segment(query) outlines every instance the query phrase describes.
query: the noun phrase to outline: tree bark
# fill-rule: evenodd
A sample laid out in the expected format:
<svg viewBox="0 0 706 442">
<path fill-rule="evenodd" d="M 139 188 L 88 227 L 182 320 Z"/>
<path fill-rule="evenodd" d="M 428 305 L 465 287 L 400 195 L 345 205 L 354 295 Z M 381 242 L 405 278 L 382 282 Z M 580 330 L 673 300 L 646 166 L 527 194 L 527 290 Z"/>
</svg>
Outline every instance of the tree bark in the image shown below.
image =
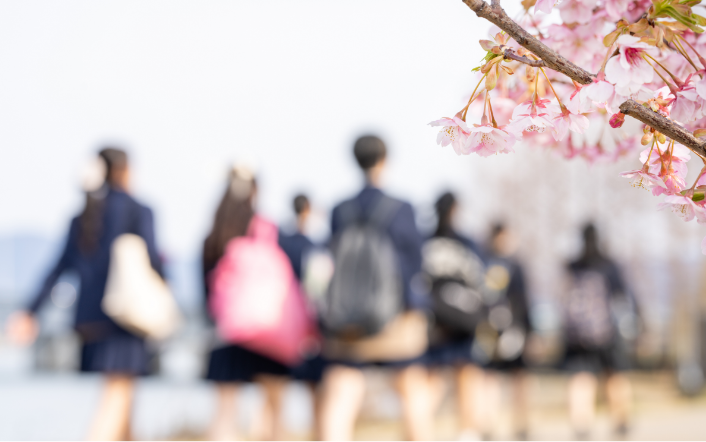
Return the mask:
<svg viewBox="0 0 706 442">
<path fill-rule="evenodd" d="M 620 111 L 652 127 L 657 131 L 662 133 L 679 143 L 690 149 L 701 158 L 706 160 L 706 142 L 701 141 L 695 137 L 687 130 L 673 121 L 646 107 L 641 105 L 632 99 L 629 99 L 620 105 Z"/>
<path fill-rule="evenodd" d="M 594 75 L 575 65 L 537 39 L 508 17 L 502 8 L 498 5 L 494 7 L 490 6 L 482 0 L 463 0 L 464 3 L 480 17 L 492 22 L 509 35 L 522 46 L 532 52 L 543 60 L 547 67 L 564 74 L 581 84 L 589 84 L 593 81 Z"/>
</svg>

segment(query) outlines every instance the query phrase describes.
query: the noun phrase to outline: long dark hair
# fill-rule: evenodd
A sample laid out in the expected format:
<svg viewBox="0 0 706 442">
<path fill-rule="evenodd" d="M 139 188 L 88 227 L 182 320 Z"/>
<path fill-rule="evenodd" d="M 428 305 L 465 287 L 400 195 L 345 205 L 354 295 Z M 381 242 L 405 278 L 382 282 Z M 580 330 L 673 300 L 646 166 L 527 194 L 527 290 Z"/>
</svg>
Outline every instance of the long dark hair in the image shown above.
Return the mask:
<svg viewBox="0 0 706 442">
<path fill-rule="evenodd" d="M 103 162 L 105 174 L 103 184 L 96 189 L 86 190 L 85 197 L 85 204 L 84 209 L 80 216 L 80 226 L 79 247 L 82 252 L 87 254 L 93 252 L 97 247 L 100 236 L 102 232 L 102 226 L 105 198 L 110 188 L 118 187 L 118 175 L 125 172 L 128 166 L 128 157 L 126 152 L 121 149 L 112 147 L 102 148 L 98 155 L 99 160 Z"/>
<path fill-rule="evenodd" d="M 225 192 L 217 209 L 212 229 L 205 241 L 203 258 L 206 265 L 213 265 L 223 256 L 226 246 L 231 239 L 240 236 L 244 236 L 247 232 L 248 226 L 254 214 L 253 202 L 257 187 L 256 181 L 251 172 L 245 169 L 236 167 L 231 171 Z"/>
<path fill-rule="evenodd" d="M 451 192 L 446 192 L 438 198 L 435 204 L 435 208 L 438 221 L 436 230 L 434 236 L 453 236 L 454 231 L 452 221 L 453 210 L 457 204 L 456 196 Z"/>
</svg>

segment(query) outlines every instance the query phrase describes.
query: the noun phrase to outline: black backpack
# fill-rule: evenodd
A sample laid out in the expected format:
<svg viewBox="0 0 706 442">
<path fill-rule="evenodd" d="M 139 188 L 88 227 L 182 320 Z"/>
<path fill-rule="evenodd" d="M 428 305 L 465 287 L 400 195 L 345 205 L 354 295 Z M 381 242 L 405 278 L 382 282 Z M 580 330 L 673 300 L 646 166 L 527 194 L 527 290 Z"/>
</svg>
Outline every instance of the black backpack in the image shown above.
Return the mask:
<svg viewBox="0 0 706 442">
<path fill-rule="evenodd" d="M 358 338 L 376 334 L 403 310 L 403 285 L 396 250 L 387 232 L 387 227 L 401 206 L 400 202 L 384 195 L 375 203 L 374 210 L 368 215 L 364 214 L 358 202 L 354 200 L 346 202 L 340 209 L 341 220 L 345 227 L 333 240 L 331 246 L 335 265 L 333 275 L 327 290 L 321 320 L 325 333 L 342 338 Z"/>
<path fill-rule="evenodd" d="M 426 242 L 423 248 L 423 269 L 431 286 L 432 310 L 434 314 L 436 323 L 448 330 L 455 332 L 469 334 L 473 333 L 480 322 L 485 319 L 487 312 L 484 300 L 484 290 L 485 268 L 480 258 L 464 244 L 457 240 L 445 237 L 434 237 Z"/>
</svg>

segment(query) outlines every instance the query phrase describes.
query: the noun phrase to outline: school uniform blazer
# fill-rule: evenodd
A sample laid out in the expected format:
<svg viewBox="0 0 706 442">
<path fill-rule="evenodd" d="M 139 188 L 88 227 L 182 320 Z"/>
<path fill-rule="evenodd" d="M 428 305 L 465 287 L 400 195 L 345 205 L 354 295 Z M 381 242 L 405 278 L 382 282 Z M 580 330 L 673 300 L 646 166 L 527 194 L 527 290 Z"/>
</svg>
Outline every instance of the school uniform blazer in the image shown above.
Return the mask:
<svg viewBox="0 0 706 442">
<path fill-rule="evenodd" d="M 137 234 L 145 240 L 152 266 L 159 274 L 163 275 L 161 262 L 157 253 L 155 242 L 153 215 L 149 208 L 139 203 L 125 192 L 110 188 L 104 199 L 101 229 L 96 250 L 84 253 L 79 246 L 79 240 L 81 233 L 81 225 L 80 216 L 73 218 L 70 225 L 68 236 L 65 246 L 57 263 L 50 272 L 29 307 L 30 312 L 36 312 L 50 294 L 52 289 L 63 272 L 71 270 L 76 272 L 80 280 L 80 289 L 77 301 L 75 323 L 76 329 L 87 339 L 97 339 L 116 333 L 127 333 L 118 326 L 102 311 L 101 304 L 104 294 L 108 273 L 111 246 L 114 240 L 122 234 L 129 233 Z"/>
<path fill-rule="evenodd" d="M 397 200 L 401 203 L 399 209 L 388 224 L 387 232 L 396 250 L 403 283 L 405 304 L 408 309 L 423 309 L 429 306 L 428 295 L 412 284 L 413 277 L 421 272 L 422 260 L 421 252 L 423 239 L 416 225 L 414 211 L 410 203 Z M 364 216 L 369 216 L 379 200 L 384 195 L 381 190 L 368 185 L 356 196 L 352 200 L 358 203 Z M 342 218 L 341 207 L 350 200 L 337 205 L 332 212 L 331 223 L 331 235 L 335 236 L 346 227 L 345 222 Z"/>
</svg>

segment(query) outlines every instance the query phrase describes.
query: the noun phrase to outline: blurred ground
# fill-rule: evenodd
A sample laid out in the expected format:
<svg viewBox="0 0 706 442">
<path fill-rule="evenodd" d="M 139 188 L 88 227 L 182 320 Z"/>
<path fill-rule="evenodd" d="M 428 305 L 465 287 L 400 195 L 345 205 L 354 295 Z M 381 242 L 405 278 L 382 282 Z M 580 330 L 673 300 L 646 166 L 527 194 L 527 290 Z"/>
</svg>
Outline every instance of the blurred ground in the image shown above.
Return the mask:
<svg viewBox="0 0 706 442">
<path fill-rule="evenodd" d="M 674 385 L 673 378 L 669 373 L 635 373 L 631 375 L 635 386 L 635 416 L 632 426 L 632 431 L 626 440 L 644 442 L 678 441 L 683 442 L 700 442 L 704 440 L 703 426 L 706 415 L 706 396 L 688 399 L 679 395 Z M 530 440 L 545 442 L 565 442 L 573 440 L 571 429 L 568 425 L 564 397 L 566 377 L 559 375 L 535 375 L 532 384 L 531 416 L 532 430 Z M 382 419 L 369 416 L 359 424 L 356 440 L 362 442 L 401 441 L 400 429 L 394 421 L 388 418 Z M 444 404 L 438 423 L 438 441 L 454 441 L 454 425 L 450 400 Z M 615 441 L 608 415 L 601 398 L 599 418 L 591 441 Z M 510 414 L 504 411 L 500 417 L 496 432 L 492 440 L 496 442 L 513 441 Z M 201 442 L 199 438 L 171 438 L 161 442 Z M 292 434 L 291 441 L 309 441 L 305 433 Z"/>
</svg>

